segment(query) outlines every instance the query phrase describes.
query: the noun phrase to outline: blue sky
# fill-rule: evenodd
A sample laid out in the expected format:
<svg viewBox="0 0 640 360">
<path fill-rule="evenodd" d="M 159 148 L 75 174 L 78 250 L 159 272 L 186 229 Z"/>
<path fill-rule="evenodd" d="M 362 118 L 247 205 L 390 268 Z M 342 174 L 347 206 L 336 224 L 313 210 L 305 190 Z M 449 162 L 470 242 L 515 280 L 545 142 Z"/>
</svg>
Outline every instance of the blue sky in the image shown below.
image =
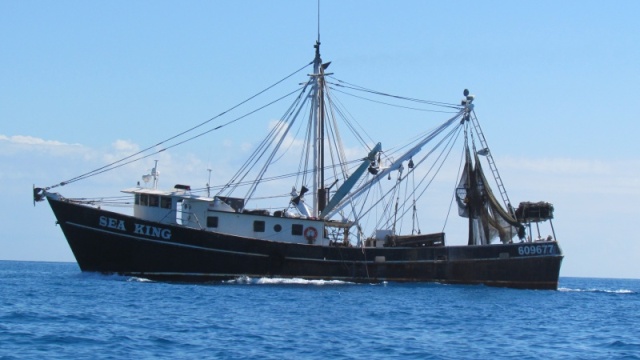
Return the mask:
<svg viewBox="0 0 640 360">
<path fill-rule="evenodd" d="M 561 276 L 615 277 L 640 278 L 640 242 L 634 228 L 640 196 L 639 120 L 635 106 L 640 74 L 640 3 L 633 1 L 600 2 L 514 1 L 323 1 L 320 25 L 323 58 L 340 79 L 386 92 L 445 102 L 457 102 L 464 87 L 476 94 L 476 110 L 512 200 L 552 201 L 556 208 L 555 229 L 566 256 Z M 317 33 L 317 6 L 315 1 L 136 1 L 85 2 L 81 1 L 0 1 L 0 136 L 1 182 L 6 193 L 1 215 L 4 233 L 0 240 L 0 260 L 73 261 L 73 257 L 47 204 L 31 205 L 31 185 L 52 185 L 98 167 L 216 115 L 311 61 Z M 213 163 L 222 175 L 241 152 L 218 150 L 250 148 L 264 128 L 255 126 L 197 141 L 192 148 L 163 154 L 161 168 L 167 179 L 195 178 L 192 182 L 206 182 L 206 168 Z M 89 179 L 60 189 L 63 196 L 116 195 L 120 189 L 132 185 L 147 168 Z M 388 121 L 367 113 L 371 126 Z"/>
</svg>

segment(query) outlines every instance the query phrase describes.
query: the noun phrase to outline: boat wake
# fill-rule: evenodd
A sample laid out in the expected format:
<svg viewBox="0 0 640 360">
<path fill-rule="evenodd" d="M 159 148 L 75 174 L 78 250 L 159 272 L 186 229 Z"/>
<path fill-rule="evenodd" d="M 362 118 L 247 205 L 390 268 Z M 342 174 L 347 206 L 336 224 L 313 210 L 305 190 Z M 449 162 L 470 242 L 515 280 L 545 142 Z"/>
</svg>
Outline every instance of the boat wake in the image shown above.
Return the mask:
<svg viewBox="0 0 640 360">
<path fill-rule="evenodd" d="M 254 278 L 246 276 L 242 276 L 231 280 L 225 281 L 225 283 L 232 284 L 241 284 L 264 285 L 313 285 L 317 286 L 334 285 L 352 285 L 356 283 L 338 280 L 310 280 L 299 278 L 267 278 L 269 277 Z"/>
<path fill-rule="evenodd" d="M 598 289 L 594 288 L 586 289 L 577 289 L 560 287 L 557 291 L 564 292 L 579 292 L 596 293 L 619 294 L 638 294 L 638 292 L 632 290 L 626 289 Z"/>
</svg>

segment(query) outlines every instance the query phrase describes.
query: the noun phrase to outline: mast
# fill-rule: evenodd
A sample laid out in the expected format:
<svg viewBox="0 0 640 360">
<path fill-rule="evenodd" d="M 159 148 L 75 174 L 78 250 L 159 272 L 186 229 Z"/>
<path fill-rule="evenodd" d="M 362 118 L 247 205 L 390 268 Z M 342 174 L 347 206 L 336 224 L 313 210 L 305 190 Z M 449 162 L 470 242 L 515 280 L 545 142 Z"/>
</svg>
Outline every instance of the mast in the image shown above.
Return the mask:
<svg viewBox="0 0 640 360">
<path fill-rule="evenodd" d="M 327 191 L 325 187 L 325 178 L 324 174 L 325 164 L 324 154 L 325 138 L 325 126 L 324 71 L 329 64 L 322 64 L 320 53 L 320 43 L 319 38 L 314 46 L 316 50 L 314 61 L 314 73 L 313 75 L 315 79 L 314 94 L 315 103 L 317 107 L 314 111 L 314 143 L 313 147 L 314 159 L 314 182 L 313 186 L 316 192 L 313 202 L 313 216 L 317 217 L 320 212 L 325 208 L 327 201 Z"/>
<path fill-rule="evenodd" d="M 318 0 L 317 17 L 317 38 L 315 48 L 314 68 L 315 84 L 315 91 L 314 98 L 317 108 L 314 112 L 315 116 L 314 133 L 314 147 L 313 151 L 314 155 L 314 191 L 313 208 L 312 213 L 314 217 L 318 217 L 326 207 L 328 200 L 328 192 L 325 186 L 325 156 L 325 92 L 324 70 L 328 67 L 330 63 L 323 64 L 320 54 L 320 0 Z"/>
<path fill-rule="evenodd" d="M 317 190 L 318 192 L 320 181 L 320 176 L 319 171 L 320 167 L 318 155 L 319 153 L 319 123 L 321 122 L 320 113 L 319 97 L 320 91 L 320 83 L 319 78 L 321 63 L 320 53 L 319 49 L 320 45 L 319 39 L 314 46 L 315 50 L 314 66 L 314 70 L 312 75 L 314 79 L 313 96 L 313 102 L 314 106 L 312 119 L 313 119 L 313 158 L 313 181 L 312 188 L 314 192 L 313 197 L 312 215 L 317 217 L 319 204 Z"/>
</svg>

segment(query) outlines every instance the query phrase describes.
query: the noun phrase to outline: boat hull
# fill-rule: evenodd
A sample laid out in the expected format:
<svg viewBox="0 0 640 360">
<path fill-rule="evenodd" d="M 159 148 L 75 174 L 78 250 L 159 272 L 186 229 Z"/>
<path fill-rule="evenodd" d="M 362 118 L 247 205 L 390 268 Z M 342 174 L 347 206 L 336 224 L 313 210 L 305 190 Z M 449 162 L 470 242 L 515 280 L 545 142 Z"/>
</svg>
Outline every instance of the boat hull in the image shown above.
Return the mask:
<svg viewBox="0 0 640 360">
<path fill-rule="evenodd" d="M 82 271 L 119 274 L 166 281 L 206 282 L 243 276 L 339 280 L 368 283 L 386 281 L 409 282 L 435 282 L 453 284 L 481 284 L 492 286 L 532 289 L 557 289 L 560 268 L 563 256 L 557 242 L 544 242 L 474 246 L 392 247 L 371 248 L 309 245 L 255 239 L 172 225 L 146 221 L 129 216 L 67 201 L 48 197 L 50 205 Z"/>
</svg>

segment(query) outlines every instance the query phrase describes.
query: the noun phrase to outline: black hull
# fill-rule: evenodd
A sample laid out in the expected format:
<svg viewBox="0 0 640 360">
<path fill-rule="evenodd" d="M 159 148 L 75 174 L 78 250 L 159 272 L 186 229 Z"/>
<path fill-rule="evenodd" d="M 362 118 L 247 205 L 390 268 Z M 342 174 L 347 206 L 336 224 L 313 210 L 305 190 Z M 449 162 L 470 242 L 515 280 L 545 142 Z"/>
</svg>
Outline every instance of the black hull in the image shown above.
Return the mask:
<svg viewBox="0 0 640 360">
<path fill-rule="evenodd" d="M 150 222 L 124 215 L 66 201 L 47 198 L 82 271 L 121 274 L 158 280 L 200 282 L 236 278 L 240 276 L 341 280 L 367 283 L 385 281 L 412 282 L 435 282 L 453 284 L 482 284 L 492 286 L 532 289 L 557 289 L 560 268 L 563 256 L 557 242 L 544 242 L 479 246 L 394 247 L 377 248 L 333 247 L 276 242 L 246 238 L 183 227 Z"/>
</svg>

